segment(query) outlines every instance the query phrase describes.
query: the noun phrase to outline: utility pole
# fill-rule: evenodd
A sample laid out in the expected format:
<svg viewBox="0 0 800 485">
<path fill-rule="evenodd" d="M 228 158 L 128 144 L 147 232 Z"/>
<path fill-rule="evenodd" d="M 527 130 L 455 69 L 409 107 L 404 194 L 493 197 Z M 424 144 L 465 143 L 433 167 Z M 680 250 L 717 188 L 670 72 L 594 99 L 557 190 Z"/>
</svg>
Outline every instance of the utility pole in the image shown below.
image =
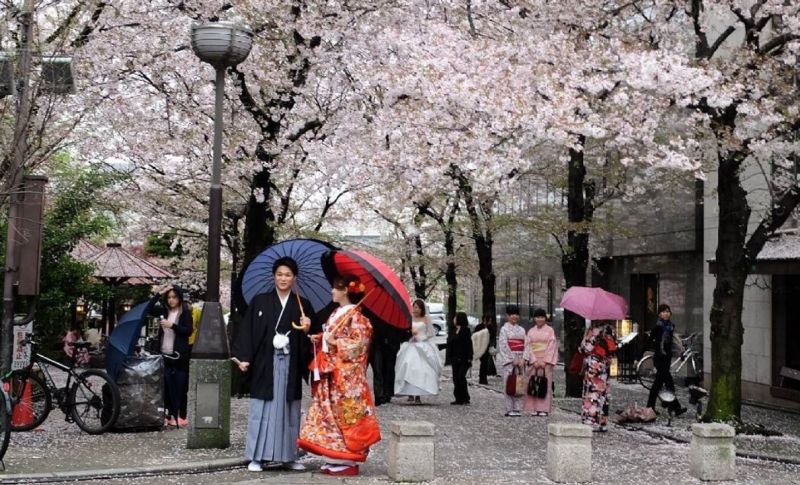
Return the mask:
<svg viewBox="0 0 800 485">
<path fill-rule="evenodd" d="M 17 259 L 18 231 L 17 226 L 20 215 L 20 198 L 23 185 L 24 168 L 27 149 L 27 136 L 31 104 L 31 97 L 29 91 L 29 78 L 32 59 L 32 45 L 34 10 L 33 0 L 24 0 L 19 17 L 20 27 L 19 63 L 17 71 L 17 104 L 11 172 L 9 207 L 3 292 L 3 303 L 2 326 L 0 330 L 0 365 L 4 374 L 12 365 L 13 339 L 13 329 L 15 286 L 19 278 L 19 263 Z"/>
</svg>

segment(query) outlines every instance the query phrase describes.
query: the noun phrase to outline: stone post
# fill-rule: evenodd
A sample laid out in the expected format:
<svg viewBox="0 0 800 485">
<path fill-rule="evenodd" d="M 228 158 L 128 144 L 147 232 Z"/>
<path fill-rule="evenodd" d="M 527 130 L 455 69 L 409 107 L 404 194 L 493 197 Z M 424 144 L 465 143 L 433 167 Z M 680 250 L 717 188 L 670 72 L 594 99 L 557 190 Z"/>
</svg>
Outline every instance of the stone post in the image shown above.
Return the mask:
<svg viewBox="0 0 800 485">
<path fill-rule="evenodd" d="M 435 455 L 433 438 L 435 426 L 431 423 L 423 421 L 406 421 L 404 422 L 391 422 L 390 427 L 391 435 L 389 441 L 389 446 L 387 460 L 388 475 L 391 480 L 397 482 L 416 482 L 429 481 L 434 478 L 434 469 Z"/>
<path fill-rule="evenodd" d="M 731 480 L 735 478 L 735 447 L 733 440 L 735 433 L 734 428 L 728 425 L 719 423 L 694 423 L 692 427 L 692 438 L 689 451 L 690 473 L 693 477 L 706 481 Z"/>
<path fill-rule="evenodd" d="M 569 423 L 550 423 L 548 427 L 547 460 L 547 477 L 551 480 L 557 482 L 591 482 L 592 452 L 592 428 L 588 425 Z"/>
<path fill-rule="evenodd" d="M 188 416 L 187 449 L 210 448 L 227 448 L 230 444 L 230 399 L 231 363 L 228 359 L 229 353 L 227 336 L 222 317 L 221 305 L 217 302 L 205 302 L 190 362 L 188 402 Z"/>
</svg>

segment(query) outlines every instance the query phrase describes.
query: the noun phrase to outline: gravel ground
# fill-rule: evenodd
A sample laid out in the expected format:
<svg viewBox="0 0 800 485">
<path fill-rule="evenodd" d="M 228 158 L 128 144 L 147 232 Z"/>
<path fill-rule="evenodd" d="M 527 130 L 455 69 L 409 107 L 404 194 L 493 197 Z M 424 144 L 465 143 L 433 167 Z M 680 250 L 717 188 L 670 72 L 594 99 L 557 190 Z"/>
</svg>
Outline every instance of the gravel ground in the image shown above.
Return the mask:
<svg viewBox="0 0 800 485">
<path fill-rule="evenodd" d="M 559 398 L 550 418 L 534 417 L 505 418 L 499 377 L 492 379 L 489 386 L 471 385 L 472 406 L 450 406 L 452 391 L 448 368 L 442 382 L 442 393 L 419 406 L 404 404 L 401 399 L 377 408 L 386 439 L 374 447 L 371 457 L 361 469 L 361 477 L 339 480 L 345 483 L 387 483 L 385 459 L 388 442 L 388 423 L 397 420 L 425 420 L 436 424 L 436 466 L 434 484 L 513 484 L 550 483 L 545 475 L 546 422 L 578 422 L 578 400 Z M 3 475 L 61 470 L 99 469 L 200 461 L 222 457 L 241 457 L 247 400 L 233 399 L 232 447 L 226 450 L 185 450 L 185 431 L 177 430 L 141 433 L 109 434 L 97 437 L 84 434 L 74 425 L 65 423 L 60 412 L 55 410 L 40 432 L 14 434 L 6 460 L 7 472 Z M 649 428 L 650 433 L 614 426 L 606 433 L 593 436 L 593 483 L 623 484 L 656 483 L 702 483 L 688 475 L 688 445 L 661 437 L 655 432 L 667 428 L 661 423 Z M 250 473 L 240 468 L 216 473 L 107 479 L 95 483 L 122 484 L 166 483 L 195 485 L 223 483 L 330 483 L 336 480 L 312 471 L 302 473 L 272 472 Z M 771 461 L 738 458 L 736 483 L 800 483 L 800 466 Z M 751 439 L 766 449 L 798 446 L 797 435 L 788 434 L 784 437 Z M 626 392 L 641 396 L 635 385 L 614 385 L 614 409 L 620 407 Z M 689 417 L 678 420 L 671 429 L 681 435 L 693 419 Z M 789 423 L 780 430 L 797 429 L 797 415 L 782 417 Z M 322 461 L 314 457 L 304 457 L 309 470 L 316 470 Z"/>
</svg>

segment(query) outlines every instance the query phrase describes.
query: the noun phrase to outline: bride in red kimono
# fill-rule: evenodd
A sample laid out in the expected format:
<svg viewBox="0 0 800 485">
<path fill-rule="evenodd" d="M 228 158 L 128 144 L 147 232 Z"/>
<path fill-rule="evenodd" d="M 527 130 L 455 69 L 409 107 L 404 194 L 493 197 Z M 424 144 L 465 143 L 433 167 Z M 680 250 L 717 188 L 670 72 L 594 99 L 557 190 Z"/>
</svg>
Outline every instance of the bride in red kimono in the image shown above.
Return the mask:
<svg viewBox="0 0 800 485">
<path fill-rule="evenodd" d="M 332 301 L 341 305 L 331 315 L 323 328 L 323 333 L 310 336 L 315 347 L 315 357 L 310 366 L 313 373 L 312 390 L 312 401 L 299 435 L 298 446 L 312 454 L 322 456 L 326 462 L 321 468 L 323 474 L 345 476 L 357 475 L 359 471 L 358 463 L 366 461 L 370 446 L 380 440 L 380 428 L 376 418 L 373 398 L 367 380 L 368 351 L 372 335 L 372 324 L 359 310 L 358 303 L 364 298 L 365 286 L 354 275 L 344 275 L 333 282 Z"/>
</svg>

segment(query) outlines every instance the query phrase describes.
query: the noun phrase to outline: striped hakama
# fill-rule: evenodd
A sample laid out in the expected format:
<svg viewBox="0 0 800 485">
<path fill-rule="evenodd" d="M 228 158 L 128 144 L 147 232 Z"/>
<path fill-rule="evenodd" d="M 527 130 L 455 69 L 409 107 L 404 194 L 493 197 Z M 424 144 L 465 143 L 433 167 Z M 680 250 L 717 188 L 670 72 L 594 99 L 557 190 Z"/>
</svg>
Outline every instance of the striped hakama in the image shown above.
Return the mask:
<svg viewBox="0 0 800 485">
<path fill-rule="evenodd" d="M 290 362 L 290 355 L 276 350 L 273 359 L 273 374 L 274 388 L 273 399 L 269 401 L 251 398 L 246 438 L 245 457 L 252 461 L 290 462 L 297 459 L 297 440 L 299 435 L 301 411 L 301 400 L 286 401 L 286 393 Z"/>
</svg>

